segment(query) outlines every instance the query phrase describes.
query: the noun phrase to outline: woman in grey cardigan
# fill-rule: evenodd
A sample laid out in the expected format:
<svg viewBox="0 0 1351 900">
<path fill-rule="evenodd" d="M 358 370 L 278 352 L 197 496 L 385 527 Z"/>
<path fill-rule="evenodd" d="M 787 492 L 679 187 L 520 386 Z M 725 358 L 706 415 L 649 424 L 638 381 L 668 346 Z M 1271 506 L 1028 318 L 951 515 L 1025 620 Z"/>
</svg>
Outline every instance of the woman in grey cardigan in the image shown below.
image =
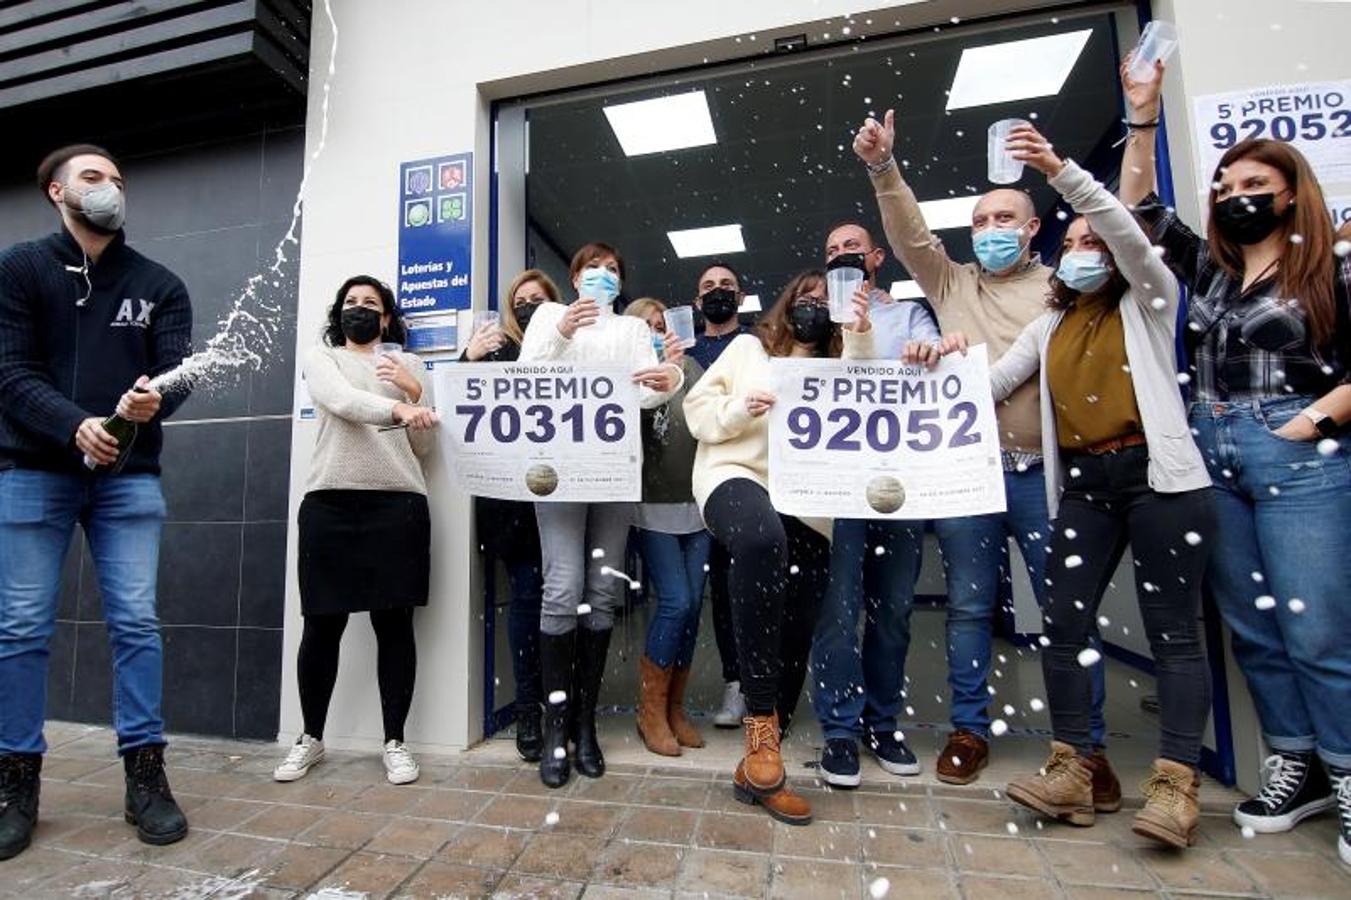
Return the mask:
<svg viewBox="0 0 1351 900">
<path fill-rule="evenodd" d="M 1194 842 L 1198 816 L 1196 768 L 1209 707 L 1208 672 L 1199 630 L 1200 584 L 1214 527 L 1209 475 L 1190 434 L 1176 375 L 1175 332 L 1179 293 L 1175 280 L 1128 210 L 1086 171 L 1057 157 L 1044 137 L 1031 127 L 1015 130 L 1007 143 L 1014 157 L 1044 173 L 1078 215 L 1066 232 L 1046 314 L 1031 323 L 990 372 L 996 402 L 1039 372 L 1043 442 L 1049 510 L 1055 523 L 1047 569 L 1046 647 L 1042 659 L 1054 736 L 1051 755 L 1043 770 L 1008 784 L 1009 799 L 1076 825 L 1093 825 L 1095 812 L 1087 759 L 1094 749 L 1090 736 L 1091 687 L 1089 669 L 1103 662 L 1087 640 L 1105 589 L 1128 545 L 1136 565 L 1137 596 L 1156 667 L 1160 708 L 1160 751 L 1144 789 L 1147 805 L 1135 816 L 1133 831 L 1168 845 L 1185 847 Z M 961 335 L 950 335 L 939 352 L 965 346 Z"/>
</svg>

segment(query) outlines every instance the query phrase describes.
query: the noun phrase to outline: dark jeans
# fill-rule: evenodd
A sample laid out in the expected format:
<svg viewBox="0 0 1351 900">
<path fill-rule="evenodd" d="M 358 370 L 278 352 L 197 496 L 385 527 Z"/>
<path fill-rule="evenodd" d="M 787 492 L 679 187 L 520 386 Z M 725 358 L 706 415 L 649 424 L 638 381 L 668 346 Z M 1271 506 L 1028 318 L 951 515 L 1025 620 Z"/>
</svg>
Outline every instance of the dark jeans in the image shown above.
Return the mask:
<svg viewBox="0 0 1351 900">
<path fill-rule="evenodd" d="M 767 490 L 749 479 L 734 478 L 716 487 L 702 511 L 712 534 L 728 550 L 730 595 L 740 669 L 741 688 L 751 715 L 764 716 L 779 711 L 781 721 L 790 717 L 802 690 L 818 604 L 829 578 L 829 542 L 794 517 L 782 516 L 773 509 Z"/>
<path fill-rule="evenodd" d="M 539 649 L 540 619 L 543 586 L 542 569 L 539 560 L 508 562 L 507 567 L 512 593 L 508 619 L 508 638 L 518 706 L 541 703 L 543 699 L 541 684 Z"/>
<path fill-rule="evenodd" d="M 371 611 L 371 622 L 377 638 L 377 675 L 383 718 L 385 740 L 404 740 L 404 727 L 412 700 L 416 671 L 416 647 L 413 625 L 413 607 Z M 321 740 L 337 675 L 341 639 L 349 618 L 348 614 L 306 615 L 298 657 L 298 681 L 305 732 Z"/>
<path fill-rule="evenodd" d="M 708 577 L 710 602 L 716 643 L 720 659 L 723 681 L 727 683 L 739 681 L 739 669 L 735 636 L 729 591 L 729 574 L 730 558 L 721 543 L 714 540 L 711 548 Z"/>
<path fill-rule="evenodd" d="M 1196 766 L 1210 706 L 1209 675 L 1199 629 L 1201 580 L 1216 531 L 1210 488 L 1171 495 L 1151 490 L 1147 480 L 1148 451 L 1144 446 L 1101 455 L 1071 454 L 1062 461 L 1068 474 L 1053 534 L 1047 568 L 1048 586 L 1046 635 L 1050 643 L 1041 657 L 1055 737 L 1088 755 L 1095 748 L 1091 730 L 1093 687 L 1090 669 L 1102 661 L 1083 664 L 1079 654 L 1089 647 L 1100 601 L 1127 545 L 1132 552 L 1138 601 L 1155 666 L 1160 710 L 1160 757 Z"/>
<path fill-rule="evenodd" d="M 688 669 L 692 662 L 698 631 L 711 537 L 706 530 L 683 534 L 671 534 L 638 528 L 636 532 L 638 548 L 657 597 L 657 608 L 648 626 L 645 649 L 648 658 L 662 668 Z"/>
</svg>

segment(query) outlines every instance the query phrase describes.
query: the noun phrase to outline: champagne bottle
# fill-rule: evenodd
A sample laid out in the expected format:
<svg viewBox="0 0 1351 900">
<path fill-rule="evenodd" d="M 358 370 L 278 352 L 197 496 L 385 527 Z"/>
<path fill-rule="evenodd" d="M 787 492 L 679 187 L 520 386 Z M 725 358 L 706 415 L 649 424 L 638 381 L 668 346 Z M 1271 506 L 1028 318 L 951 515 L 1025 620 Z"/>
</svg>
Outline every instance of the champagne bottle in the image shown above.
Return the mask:
<svg viewBox="0 0 1351 900">
<path fill-rule="evenodd" d="M 102 426 L 118 443 L 117 459 L 110 464 L 100 465 L 86 453 L 83 459 L 84 465 L 91 471 L 103 474 L 120 471 L 138 434 L 138 424 L 113 413 L 103 421 Z M 146 392 L 144 388 L 132 388 L 139 393 Z"/>
</svg>

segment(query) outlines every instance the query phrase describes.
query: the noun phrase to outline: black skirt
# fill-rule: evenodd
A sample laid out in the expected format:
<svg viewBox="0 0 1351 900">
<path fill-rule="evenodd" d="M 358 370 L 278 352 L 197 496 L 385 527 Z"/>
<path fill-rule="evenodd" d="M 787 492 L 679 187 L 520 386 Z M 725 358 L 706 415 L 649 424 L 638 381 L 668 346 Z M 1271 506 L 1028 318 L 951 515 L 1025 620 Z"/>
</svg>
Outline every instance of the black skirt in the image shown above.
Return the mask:
<svg viewBox="0 0 1351 900">
<path fill-rule="evenodd" d="M 303 615 L 325 615 L 426 606 L 429 593 L 430 519 L 425 495 L 400 491 L 320 490 L 307 493 L 299 509 L 298 575 Z"/>
</svg>

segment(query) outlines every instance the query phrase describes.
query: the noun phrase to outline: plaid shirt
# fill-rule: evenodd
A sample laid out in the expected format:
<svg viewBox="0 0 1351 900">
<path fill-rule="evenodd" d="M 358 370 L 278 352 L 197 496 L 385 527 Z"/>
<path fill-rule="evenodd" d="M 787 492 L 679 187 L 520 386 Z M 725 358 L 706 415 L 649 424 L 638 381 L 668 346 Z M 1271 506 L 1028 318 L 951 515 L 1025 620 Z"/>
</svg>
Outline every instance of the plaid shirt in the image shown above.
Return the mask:
<svg viewBox="0 0 1351 900">
<path fill-rule="evenodd" d="M 1193 400 L 1208 402 L 1237 401 L 1295 396 L 1318 397 L 1351 380 L 1351 258 L 1338 260 L 1335 279 L 1336 320 L 1333 336 L 1321 347 L 1312 346 L 1305 314 L 1295 300 L 1278 295 L 1279 284 L 1274 275 L 1257 282 L 1244 293 L 1241 280 L 1228 275 L 1210 256 L 1207 243 L 1179 221 L 1175 212 L 1165 207 L 1156 194 L 1149 195 L 1135 209 L 1156 244 L 1163 248 L 1168 265 L 1191 291 L 1185 337 L 1191 358 Z"/>
</svg>

